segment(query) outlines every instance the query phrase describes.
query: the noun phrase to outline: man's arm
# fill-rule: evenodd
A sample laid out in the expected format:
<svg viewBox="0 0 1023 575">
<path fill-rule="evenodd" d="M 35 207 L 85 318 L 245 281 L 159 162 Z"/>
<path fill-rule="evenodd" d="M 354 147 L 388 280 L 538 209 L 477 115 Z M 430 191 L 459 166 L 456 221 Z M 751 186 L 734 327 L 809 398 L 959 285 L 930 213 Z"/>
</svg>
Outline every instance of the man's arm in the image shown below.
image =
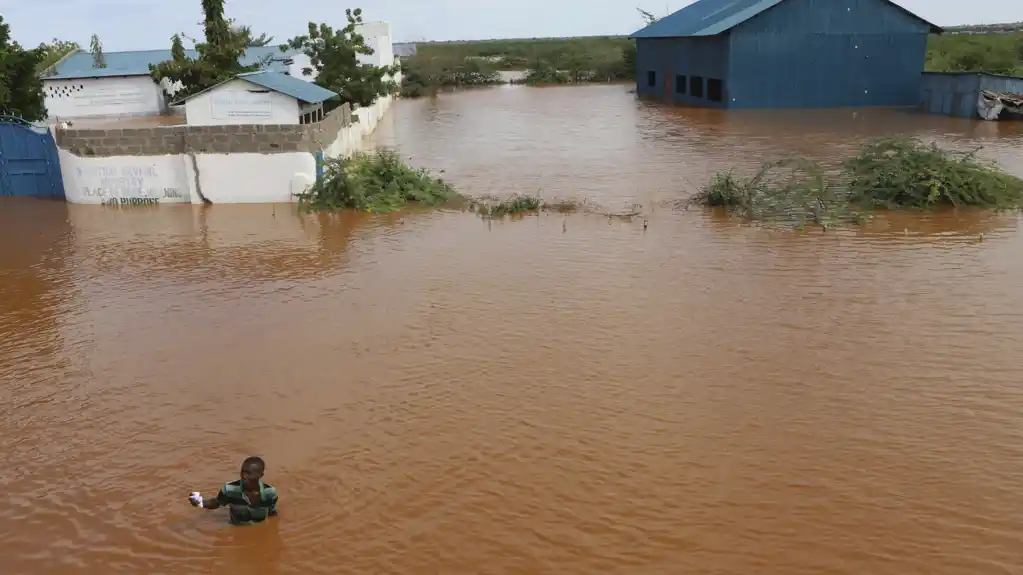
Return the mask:
<svg viewBox="0 0 1023 575">
<path fill-rule="evenodd" d="M 278 497 L 276 491 L 271 498 L 269 503 L 269 507 L 268 516 L 277 516 L 278 514 L 277 507 Z"/>
<path fill-rule="evenodd" d="M 216 509 L 226 504 L 226 496 L 222 488 L 216 497 L 217 498 L 203 498 L 201 505 L 197 505 L 193 500 L 193 505 L 210 510 Z"/>
</svg>

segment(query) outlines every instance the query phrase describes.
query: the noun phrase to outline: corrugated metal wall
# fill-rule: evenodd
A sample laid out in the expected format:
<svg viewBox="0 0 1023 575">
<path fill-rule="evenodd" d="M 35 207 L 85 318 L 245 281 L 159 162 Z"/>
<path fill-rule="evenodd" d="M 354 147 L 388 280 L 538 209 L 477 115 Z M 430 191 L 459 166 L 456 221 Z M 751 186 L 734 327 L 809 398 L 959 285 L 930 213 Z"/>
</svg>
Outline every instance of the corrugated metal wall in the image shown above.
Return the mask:
<svg viewBox="0 0 1023 575">
<path fill-rule="evenodd" d="M 985 90 L 990 90 L 1000 92 L 1006 92 L 1016 94 L 1023 94 L 1023 78 L 1017 77 L 1000 76 L 988 74 L 982 74 L 980 89 Z"/>
<path fill-rule="evenodd" d="M 709 80 L 719 80 L 722 86 L 727 86 L 726 78 L 728 70 L 728 34 L 719 36 L 690 38 L 656 39 L 637 39 L 637 91 L 640 95 L 692 106 L 724 107 L 728 93 L 721 94 L 721 102 L 715 102 L 708 98 Z M 694 94 L 692 83 L 693 76 L 697 78 L 702 88 Z"/>
<path fill-rule="evenodd" d="M 988 90 L 1023 94 L 1023 78 L 1019 78 L 977 73 L 924 73 L 922 77 L 920 96 L 920 106 L 923 111 L 930 113 L 965 118 L 978 118 L 977 103 L 981 90 Z"/>
<path fill-rule="evenodd" d="M 933 114 L 945 115 L 966 118 L 977 118 L 977 101 L 980 89 L 981 75 L 973 73 L 924 73 L 922 77 L 921 85 L 920 106 L 923 111 Z"/>
<path fill-rule="evenodd" d="M 807 108 L 861 106 L 913 106 L 919 103 L 921 73 L 926 53 L 928 25 L 883 0 L 787 0 L 731 30 L 729 85 L 729 106 L 739 108 Z"/>
</svg>

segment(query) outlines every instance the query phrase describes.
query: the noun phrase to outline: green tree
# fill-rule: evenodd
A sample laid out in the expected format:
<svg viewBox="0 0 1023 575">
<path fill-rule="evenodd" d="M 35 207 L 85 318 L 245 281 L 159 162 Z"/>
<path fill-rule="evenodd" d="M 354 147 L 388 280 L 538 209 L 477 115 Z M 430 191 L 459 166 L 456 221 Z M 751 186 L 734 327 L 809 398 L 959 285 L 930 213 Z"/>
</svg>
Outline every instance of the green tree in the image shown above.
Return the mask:
<svg viewBox="0 0 1023 575">
<path fill-rule="evenodd" d="M 647 11 L 641 8 L 636 8 L 647 25 L 653 24 L 659 20 L 659 18 Z"/>
<path fill-rule="evenodd" d="M 270 45 L 275 38 L 264 33 L 257 36 L 252 31 L 250 26 L 244 25 L 232 26 L 236 33 L 243 35 L 243 37 L 248 38 L 247 46 L 252 47 L 262 47 Z"/>
<path fill-rule="evenodd" d="M 201 0 L 204 17 L 203 25 L 205 42 L 194 43 L 198 57 L 194 59 L 187 57 L 182 41 L 183 35 L 176 34 L 172 38 L 172 59 L 150 66 L 151 77 L 158 82 L 166 81 L 171 84 L 180 83 L 182 88 L 173 94 L 179 98 L 187 97 L 243 73 L 258 70 L 264 62 L 257 62 L 244 66 L 239 62 L 253 40 L 251 30 L 245 26 L 238 26 L 224 17 L 224 0 Z"/>
<path fill-rule="evenodd" d="M 90 49 L 93 59 L 93 68 L 105 68 L 106 66 L 105 57 L 100 39 L 97 34 L 93 34 L 90 41 Z"/>
<path fill-rule="evenodd" d="M 0 113 L 20 117 L 29 121 L 43 120 L 47 115 L 44 100 L 42 79 L 36 71 L 42 54 L 36 49 L 26 50 L 10 37 L 10 28 L 0 15 Z"/>
<path fill-rule="evenodd" d="M 81 49 L 80 45 L 76 42 L 61 40 L 55 38 L 51 41 L 42 43 L 35 49 L 40 57 L 38 67 L 38 71 L 42 73 L 55 64 L 70 53 L 75 52 Z"/>
<path fill-rule="evenodd" d="M 346 9 L 347 25 L 343 28 L 336 30 L 324 23 L 318 25 L 312 22 L 308 23 L 308 34 L 293 38 L 281 48 L 301 50 L 311 59 L 312 68 L 302 70 L 305 75 L 316 73 L 315 83 L 340 95 L 342 101 L 369 107 L 378 97 L 394 92 L 396 85 L 388 78 L 399 72 L 399 66 L 377 66 L 359 63 L 358 54 L 369 55 L 374 53 L 373 49 L 366 45 L 365 40 L 357 31 L 357 27 L 363 22 L 361 9 Z"/>
</svg>

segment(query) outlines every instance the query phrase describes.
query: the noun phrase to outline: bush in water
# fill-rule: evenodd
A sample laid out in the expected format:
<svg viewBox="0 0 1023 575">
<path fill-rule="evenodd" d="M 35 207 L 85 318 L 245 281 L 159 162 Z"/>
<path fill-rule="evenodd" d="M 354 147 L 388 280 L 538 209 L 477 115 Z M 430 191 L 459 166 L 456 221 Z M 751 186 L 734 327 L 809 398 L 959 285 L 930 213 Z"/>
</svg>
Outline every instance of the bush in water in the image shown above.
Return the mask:
<svg viewBox="0 0 1023 575">
<path fill-rule="evenodd" d="M 326 160 L 323 178 L 298 196 L 299 207 L 307 211 L 334 211 L 348 209 L 371 212 L 391 212 L 410 205 L 439 206 L 458 201 L 462 199 L 452 186 L 423 169 L 415 169 L 404 163 L 396 151 L 388 149 L 379 149 L 373 152 L 358 152 L 349 158 Z"/>
<path fill-rule="evenodd" d="M 736 177 L 730 172 L 719 173 L 705 186 L 685 202 L 686 207 L 693 204 L 723 208 L 744 219 L 758 221 L 787 221 L 799 226 L 811 222 L 827 227 L 842 221 L 861 221 L 864 214 L 855 208 L 922 209 L 941 207 L 971 207 L 1007 209 L 1023 207 L 1023 181 L 975 158 L 975 152 L 963 153 L 949 151 L 909 138 L 882 138 L 866 143 L 857 155 L 845 161 L 841 170 L 830 177 L 815 163 L 802 159 L 787 160 L 766 164 L 751 178 Z M 791 169 L 786 177 L 777 177 L 784 169 Z"/>
<path fill-rule="evenodd" d="M 944 150 L 933 144 L 926 145 L 916 140 L 905 138 L 885 138 L 868 143 L 860 153 L 846 162 L 845 173 L 851 201 L 873 207 L 893 209 L 901 208 L 976 207 L 1002 209 L 1019 207 L 1023 201 L 1023 180 L 1005 173 L 995 166 L 980 162 L 975 156 L 976 152 L 960 153 Z"/>
</svg>

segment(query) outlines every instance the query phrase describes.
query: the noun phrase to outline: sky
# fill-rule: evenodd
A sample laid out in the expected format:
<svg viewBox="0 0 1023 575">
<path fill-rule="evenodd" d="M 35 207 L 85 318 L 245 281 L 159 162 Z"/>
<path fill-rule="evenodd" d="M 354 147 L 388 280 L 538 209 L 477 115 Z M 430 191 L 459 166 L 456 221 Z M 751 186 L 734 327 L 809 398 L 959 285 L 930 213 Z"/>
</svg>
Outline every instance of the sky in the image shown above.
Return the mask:
<svg viewBox="0 0 1023 575">
<path fill-rule="evenodd" d="M 280 42 L 303 33 L 309 20 L 343 26 L 345 7 L 361 7 L 366 21 L 382 20 L 391 22 L 395 42 L 495 38 L 516 38 L 630 34 L 643 26 L 637 6 L 660 16 L 691 4 L 692 0 L 435 0 L 366 0 L 353 4 L 331 0 L 303 0 L 299 2 L 275 0 L 226 0 L 226 15 L 252 27 L 257 33 L 266 32 Z M 202 37 L 198 23 L 202 18 L 199 0 L 0 0 L 0 13 L 11 28 L 14 38 L 29 48 L 54 38 L 73 40 L 87 48 L 91 34 L 98 34 L 105 51 L 169 48 L 171 34 L 184 31 L 189 37 Z M 1023 21 L 1023 3 L 1019 0 L 895 0 L 899 4 L 938 25 L 979 24 Z"/>
</svg>

